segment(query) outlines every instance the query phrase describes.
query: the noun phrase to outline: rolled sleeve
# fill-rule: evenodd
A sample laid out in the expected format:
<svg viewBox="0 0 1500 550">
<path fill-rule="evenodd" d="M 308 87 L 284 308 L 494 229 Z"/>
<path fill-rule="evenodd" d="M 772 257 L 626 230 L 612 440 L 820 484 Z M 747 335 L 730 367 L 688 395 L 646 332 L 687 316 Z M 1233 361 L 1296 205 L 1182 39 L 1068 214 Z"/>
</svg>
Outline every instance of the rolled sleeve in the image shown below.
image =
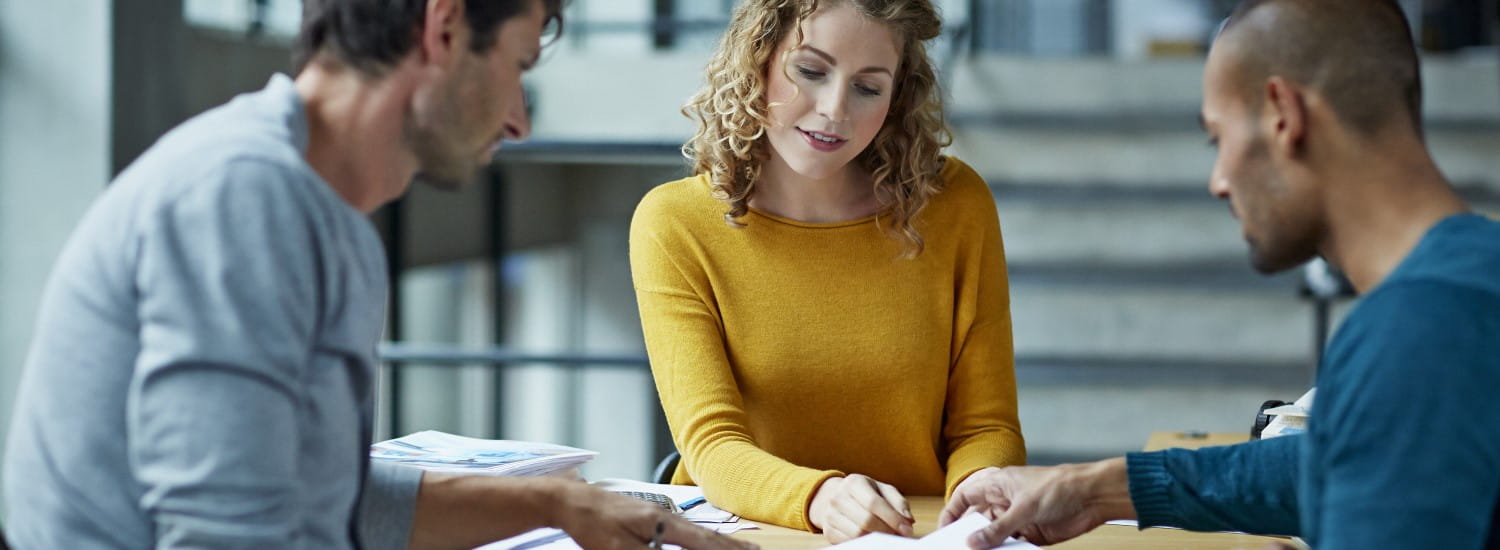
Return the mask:
<svg viewBox="0 0 1500 550">
<path fill-rule="evenodd" d="M 406 548 L 411 536 L 416 501 L 422 479 L 422 470 L 399 465 L 375 462 L 371 463 L 360 505 L 357 526 L 363 550 L 398 550 Z"/>
</svg>

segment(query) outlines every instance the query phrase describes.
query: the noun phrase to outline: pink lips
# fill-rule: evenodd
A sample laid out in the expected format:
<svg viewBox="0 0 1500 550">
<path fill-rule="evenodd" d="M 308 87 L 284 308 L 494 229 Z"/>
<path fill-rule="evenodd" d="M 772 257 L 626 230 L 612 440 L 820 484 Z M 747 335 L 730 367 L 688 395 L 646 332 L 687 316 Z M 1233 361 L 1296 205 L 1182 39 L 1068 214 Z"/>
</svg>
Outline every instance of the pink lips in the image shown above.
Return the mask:
<svg viewBox="0 0 1500 550">
<path fill-rule="evenodd" d="M 799 128 L 797 129 L 807 143 L 814 149 L 821 152 L 830 152 L 835 151 L 842 147 L 848 141 L 839 136 L 831 134 L 817 133 L 826 138 L 831 138 L 835 140 L 831 142 L 820 139 L 811 132 Z"/>
</svg>

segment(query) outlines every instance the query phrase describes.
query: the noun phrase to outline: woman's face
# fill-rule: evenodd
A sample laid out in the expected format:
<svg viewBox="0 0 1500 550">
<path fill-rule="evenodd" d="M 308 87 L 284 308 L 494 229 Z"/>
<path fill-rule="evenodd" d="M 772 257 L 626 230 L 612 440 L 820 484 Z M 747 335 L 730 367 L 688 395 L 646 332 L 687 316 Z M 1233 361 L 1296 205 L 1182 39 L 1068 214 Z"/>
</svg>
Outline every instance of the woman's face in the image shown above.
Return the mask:
<svg viewBox="0 0 1500 550">
<path fill-rule="evenodd" d="M 861 15 L 848 5 L 840 3 L 817 11 L 801 23 L 803 39 L 799 46 L 796 31 L 789 32 L 771 59 L 768 69 L 768 98 L 772 127 L 767 129 L 770 152 L 803 177 L 820 180 L 838 176 L 867 147 L 881 129 L 890 107 L 894 83 L 900 57 L 894 35 L 886 25 Z"/>
</svg>

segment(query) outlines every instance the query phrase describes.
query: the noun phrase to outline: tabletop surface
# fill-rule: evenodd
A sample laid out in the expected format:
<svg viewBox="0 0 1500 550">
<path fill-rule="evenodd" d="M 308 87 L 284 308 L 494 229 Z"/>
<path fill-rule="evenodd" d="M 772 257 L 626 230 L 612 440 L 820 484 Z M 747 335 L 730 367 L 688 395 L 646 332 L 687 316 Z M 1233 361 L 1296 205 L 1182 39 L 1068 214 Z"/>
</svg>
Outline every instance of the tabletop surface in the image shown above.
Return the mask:
<svg viewBox="0 0 1500 550">
<path fill-rule="evenodd" d="M 1129 526 L 1104 525 L 1087 534 L 1070 541 L 1049 547 L 1065 550 L 1264 550 L 1273 542 L 1288 543 L 1287 539 L 1227 533 L 1199 533 L 1170 529 L 1148 529 L 1143 531 Z M 821 535 L 759 523 L 760 530 L 742 531 L 734 536 L 759 544 L 765 550 L 795 550 L 824 548 L 830 545 Z M 1249 438 L 1243 434 L 1156 432 L 1148 441 L 1145 450 L 1154 450 L 1173 447 L 1194 448 L 1205 446 L 1231 444 L 1244 441 Z M 910 497 L 909 502 L 916 520 L 916 532 L 919 537 L 936 529 L 936 519 L 942 509 L 942 499 L 938 497 Z"/>
<path fill-rule="evenodd" d="M 1065 550 L 1165 550 L 1170 549 L 1193 550 L 1264 550 L 1270 542 L 1286 540 L 1268 537 L 1220 533 L 1200 533 L 1169 529 L 1150 529 L 1142 531 L 1130 526 L 1104 525 L 1085 535 L 1070 541 L 1049 547 Z M 826 548 L 829 544 L 822 535 L 762 524 L 759 530 L 742 531 L 734 536 L 759 544 L 765 550 L 793 550 Z M 920 537 L 936 529 L 936 518 L 941 511 L 942 501 L 941 497 L 911 497 L 909 501 L 916 520 L 916 533 Z"/>
</svg>

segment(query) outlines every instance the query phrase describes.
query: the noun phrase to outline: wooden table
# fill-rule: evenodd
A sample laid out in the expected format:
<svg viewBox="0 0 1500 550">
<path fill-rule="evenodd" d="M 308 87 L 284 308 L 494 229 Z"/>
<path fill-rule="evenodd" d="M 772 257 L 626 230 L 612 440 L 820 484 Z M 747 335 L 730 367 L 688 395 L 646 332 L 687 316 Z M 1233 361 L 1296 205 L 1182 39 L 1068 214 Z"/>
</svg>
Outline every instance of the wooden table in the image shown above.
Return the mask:
<svg viewBox="0 0 1500 550">
<path fill-rule="evenodd" d="M 1249 440 L 1248 434 L 1242 433 L 1174 432 L 1153 432 L 1149 438 L 1143 450 L 1152 451 L 1170 448 L 1181 448 L 1194 449 L 1202 447 L 1238 444 Z"/>
<path fill-rule="evenodd" d="M 1290 543 L 1289 539 L 1220 533 L 1199 533 L 1170 529 L 1150 529 L 1142 531 L 1133 527 L 1105 525 L 1071 541 L 1049 547 L 1064 550 L 1263 550 L 1272 542 Z M 741 531 L 733 536 L 758 543 L 765 550 L 796 550 L 825 548 L 829 545 L 821 534 L 814 534 L 760 523 L 760 530 Z M 1203 446 L 1229 444 L 1247 440 L 1247 436 L 1236 434 L 1183 434 L 1168 432 L 1159 432 L 1152 435 L 1145 450 L 1175 447 L 1194 448 Z M 909 501 L 916 520 L 916 534 L 921 536 L 933 531 L 943 503 L 941 497 L 911 497 Z"/>
</svg>

